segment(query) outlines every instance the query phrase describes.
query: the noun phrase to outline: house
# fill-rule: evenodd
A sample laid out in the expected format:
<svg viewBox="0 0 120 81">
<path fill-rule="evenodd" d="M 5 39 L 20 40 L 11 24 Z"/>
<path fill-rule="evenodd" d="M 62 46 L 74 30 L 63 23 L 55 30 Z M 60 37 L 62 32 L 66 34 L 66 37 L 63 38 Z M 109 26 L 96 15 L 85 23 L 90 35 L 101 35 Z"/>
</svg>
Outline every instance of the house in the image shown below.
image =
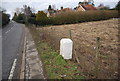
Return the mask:
<svg viewBox="0 0 120 81">
<path fill-rule="evenodd" d="M 47 17 L 50 17 L 55 15 L 56 14 L 56 10 L 52 9 L 50 10 L 48 10 L 47 15 Z"/>
<path fill-rule="evenodd" d="M 60 13 L 65 12 L 71 11 L 73 9 L 67 8 L 63 8 L 60 10 L 56 10 L 56 14 Z"/>
<path fill-rule="evenodd" d="M 73 10 L 69 8 L 63 8 L 63 6 L 60 10 L 56 9 L 58 10 L 49 10 L 47 13 L 47 17 L 55 16 L 55 15 L 63 12 L 67 12 Z"/>
<path fill-rule="evenodd" d="M 76 9 L 76 11 L 84 11 L 93 10 L 97 10 L 94 6 L 90 4 L 88 5 L 84 5 L 80 4 Z"/>
<path fill-rule="evenodd" d="M 97 10 L 93 5 L 93 3 L 89 2 L 91 0 L 86 1 L 88 0 L 84 0 L 84 2 L 79 2 L 79 5 L 74 9 L 77 11 L 82 11 L 93 10 Z"/>
<path fill-rule="evenodd" d="M 86 11 L 82 5 L 78 5 L 80 6 L 76 7 L 76 11 Z"/>
</svg>

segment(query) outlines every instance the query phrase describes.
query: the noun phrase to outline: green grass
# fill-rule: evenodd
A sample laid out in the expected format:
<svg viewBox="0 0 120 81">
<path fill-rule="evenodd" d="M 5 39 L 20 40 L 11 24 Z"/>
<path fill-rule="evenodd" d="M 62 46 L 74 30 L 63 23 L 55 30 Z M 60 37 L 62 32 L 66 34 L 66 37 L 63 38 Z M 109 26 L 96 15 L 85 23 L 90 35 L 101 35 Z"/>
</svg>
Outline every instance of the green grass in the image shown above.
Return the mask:
<svg viewBox="0 0 120 81">
<path fill-rule="evenodd" d="M 40 57 L 41 57 L 43 62 L 45 66 L 45 69 L 47 73 L 48 78 L 51 79 L 83 79 L 85 78 L 81 76 L 80 73 L 79 68 L 78 70 L 78 65 L 75 63 L 69 60 L 69 62 L 67 59 L 67 61 L 63 59 L 63 58 L 60 54 L 56 52 L 51 48 L 47 45 L 47 43 L 40 42 L 37 46 L 38 52 L 40 53 Z"/>
<path fill-rule="evenodd" d="M 42 60 L 46 74 L 48 79 L 76 79 L 78 80 L 83 79 L 85 78 L 81 75 L 79 74 L 81 73 L 79 69 L 79 65 L 78 67 L 77 63 L 74 62 L 69 60 L 64 60 L 62 56 L 57 52 L 55 52 L 55 50 L 50 47 L 46 42 L 42 42 L 44 41 L 40 38 L 38 31 L 35 27 L 28 27 L 31 33 L 36 45 L 39 55 Z"/>
</svg>

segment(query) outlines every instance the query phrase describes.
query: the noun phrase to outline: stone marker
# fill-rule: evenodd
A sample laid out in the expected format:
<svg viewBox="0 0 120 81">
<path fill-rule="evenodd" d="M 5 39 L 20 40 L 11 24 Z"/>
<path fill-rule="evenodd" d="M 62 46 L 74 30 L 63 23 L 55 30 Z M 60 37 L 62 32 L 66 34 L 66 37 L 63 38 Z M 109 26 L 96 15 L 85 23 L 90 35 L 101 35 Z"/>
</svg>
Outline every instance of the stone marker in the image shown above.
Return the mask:
<svg viewBox="0 0 120 81">
<path fill-rule="evenodd" d="M 64 38 L 60 40 L 60 55 L 62 55 L 64 59 L 72 59 L 72 53 L 73 45 L 73 41 L 71 39 L 67 38 Z"/>
</svg>

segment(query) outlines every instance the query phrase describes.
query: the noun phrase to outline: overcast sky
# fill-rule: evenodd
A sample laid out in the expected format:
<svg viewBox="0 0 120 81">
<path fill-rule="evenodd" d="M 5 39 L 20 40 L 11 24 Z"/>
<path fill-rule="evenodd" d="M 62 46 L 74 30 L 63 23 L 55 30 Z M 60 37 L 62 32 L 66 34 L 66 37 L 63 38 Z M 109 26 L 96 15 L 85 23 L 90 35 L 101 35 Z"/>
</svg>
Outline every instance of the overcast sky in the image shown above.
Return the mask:
<svg viewBox="0 0 120 81">
<path fill-rule="evenodd" d="M 60 8 L 62 5 L 65 9 L 65 7 L 73 8 L 77 6 L 78 4 L 78 2 L 83 1 L 85 0 L 10 0 L 12 1 L 8 0 L 2 0 L 1 3 L 2 1 L 2 5 L 1 4 L 0 6 L 3 6 L 1 7 L 7 10 L 7 13 L 11 14 L 12 16 L 16 8 L 22 8 L 24 4 L 31 6 L 29 7 L 33 7 L 36 11 L 40 10 L 44 10 L 48 8 L 48 5 L 55 5 L 57 9 L 61 9 Z M 117 5 L 118 0 L 94 0 L 95 6 L 97 6 L 101 3 L 105 4 L 103 5 L 108 5 L 112 8 L 115 7 L 116 3 Z"/>
</svg>

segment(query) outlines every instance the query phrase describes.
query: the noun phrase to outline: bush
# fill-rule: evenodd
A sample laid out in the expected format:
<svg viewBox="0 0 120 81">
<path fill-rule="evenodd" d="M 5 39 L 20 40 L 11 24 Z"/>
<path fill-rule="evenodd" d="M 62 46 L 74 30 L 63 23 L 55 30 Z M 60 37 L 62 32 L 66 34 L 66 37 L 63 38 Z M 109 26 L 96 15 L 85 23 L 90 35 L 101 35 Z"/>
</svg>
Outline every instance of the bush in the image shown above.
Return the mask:
<svg viewBox="0 0 120 81">
<path fill-rule="evenodd" d="M 43 11 L 38 11 L 37 15 L 36 16 L 36 20 L 38 25 L 43 25 L 41 26 L 45 25 L 52 24 L 49 22 L 50 20 L 47 16 Z"/>
<path fill-rule="evenodd" d="M 29 17 L 28 19 L 28 23 L 32 24 L 36 24 L 36 21 L 35 17 Z"/>
<path fill-rule="evenodd" d="M 23 23 L 24 25 L 25 21 L 25 15 L 23 14 L 18 14 L 18 16 L 13 17 L 13 20 L 19 23 Z"/>
<path fill-rule="evenodd" d="M 8 14 L 1 12 L 2 14 L 2 26 L 8 24 L 10 20 L 9 18 L 10 16 Z"/>
<path fill-rule="evenodd" d="M 28 22 L 32 24 L 36 24 L 41 26 L 48 25 L 59 25 L 68 24 L 72 24 L 84 22 L 96 21 L 109 19 L 112 18 L 118 18 L 118 11 L 116 10 L 95 10 L 97 11 L 92 11 L 78 12 L 72 11 L 60 13 L 52 17 L 47 17 L 47 16 L 43 11 L 39 11 L 36 15 L 34 14 L 33 14 L 28 18 Z M 17 22 L 23 23 L 25 22 L 25 18 L 24 14 L 20 14 L 15 18 Z"/>
<path fill-rule="evenodd" d="M 42 14 L 41 16 L 39 11 L 38 15 L 39 13 L 39 16 L 36 17 L 37 23 L 39 25 L 43 25 L 41 26 L 46 25 L 58 25 L 67 24 L 71 24 L 85 22 L 95 21 L 104 20 L 112 18 L 117 18 L 118 16 L 118 11 L 112 10 L 101 10 L 99 11 L 91 11 L 79 12 L 69 11 L 71 12 L 66 12 L 58 14 L 55 16 L 47 18 L 45 14 L 44 13 L 44 17 Z"/>
<path fill-rule="evenodd" d="M 54 17 L 53 17 L 52 21 L 53 19 L 53 24 L 56 25 L 67 24 L 71 24 L 83 22 L 96 21 L 103 20 L 107 19 L 114 18 L 118 17 L 118 12 L 116 11 L 87 11 L 85 12 L 68 12 L 59 14 Z"/>
</svg>

